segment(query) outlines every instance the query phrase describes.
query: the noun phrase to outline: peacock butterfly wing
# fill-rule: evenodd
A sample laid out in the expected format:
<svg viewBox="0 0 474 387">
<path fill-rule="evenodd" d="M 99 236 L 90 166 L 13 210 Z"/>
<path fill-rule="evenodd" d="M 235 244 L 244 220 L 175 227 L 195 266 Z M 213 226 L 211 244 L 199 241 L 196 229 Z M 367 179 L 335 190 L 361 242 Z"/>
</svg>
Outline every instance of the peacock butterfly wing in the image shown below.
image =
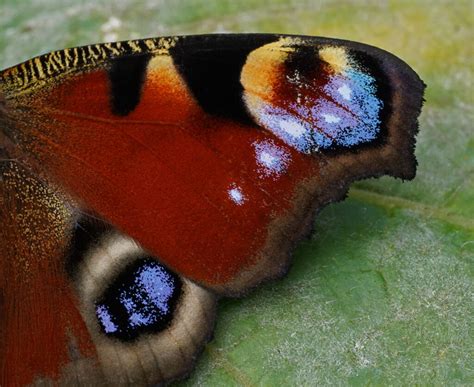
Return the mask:
<svg viewBox="0 0 474 387">
<path fill-rule="evenodd" d="M 64 385 L 149 385 L 178 378 L 190 371 L 197 355 L 213 330 L 216 298 L 212 293 L 168 270 L 134 241 L 92 215 L 85 214 L 58 188 L 45 183 L 16 161 L 2 161 L 0 169 L 0 244 L 1 248 L 0 285 L 0 382 L 1 386 L 45 385 L 50 383 Z"/>
<path fill-rule="evenodd" d="M 284 274 L 292 247 L 309 232 L 314 215 L 325 204 L 343 198 L 352 180 L 385 174 L 406 179 L 414 177 L 416 162 L 413 152 L 424 85 L 406 64 L 387 52 L 363 44 L 324 38 L 246 34 L 242 35 L 209 35 L 150 39 L 88 46 L 53 52 L 0 72 L 0 144 L 6 159 L 13 160 L 41 185 L 63 195 L 64 209 L 72 212 L 54 251 L 45 253 L 61 270 L 61 287 L 70 281 L 73 293 L 62 292 L 65 300 L 42 300 L 50 305 L 71 305 L 70 310 L 57 323 L 64 337 L 57 359 L 50 360 L 55 369 L 35 367 L 31 374 L 57 379 L 64 373 L 57 366 L 67 364 L 64 349 L 69 346 L 89 360 L 94 358 L 106 380 L 147 383 L 153 380 L 168 380 L 187 370 L 210 329 L 214 296 L 200 287 L 203 316 L 198 318 L 193 349 L 181 356 L 182 366 L 166 375 L 155 365 L 161 361 L 138 361 L 135 353 L 147 353 L 152 360 L 154 352 L 129 347 L 146 337 L 166 335 L 165 323 L 154 328 L 144 323 L 144 331 L 131 329 L 133 309 L 121 293 L 138 293 L 134 285 L 144 271 L 159 272 L 146 257 L 135 265 L 135 252 L 123 260 L 111 253 L 97 254 L 114 258 L 95 265 L 89 257 L 106 242 L 119 246 L 138 243 L 145 249 L 141 256 L 159 257 L 160 266 L 224 295 L 237 295 L 264 280 Z M 1 222 L 22 217 L 8 197 L 17 197 L 28 188 L 15 184 L 8 186 L 4 177 L 2 191 L 5 204 Z M 87 225 L 91 248 L 78 233 L 78 215 L 84 211 L 104 220 L 109 231 L 96 233 L 97 227 Z M 1 307 L 6 311 L 17 300 L 27 297 L 10 284 L 18 269 L 2 270 L 4 301 Z M 33 230 L 44 240 L 50 233 L 40 234 L 41 226 L 27 228 L 17 223 L 1 235 L 3 244 L 19 244 L 25 230 Z M 32 261 L 38 258 L 35 254 L 2 249 L 2 260 Z M 90 292 L 86 273 L 96 266 L 105 280 L 96 290 Z M 109 354 L 122 351 L 130 366 L 122 367 L 122 361 L 111 361 Z M 55 282 L 47 271 L 37 274 L 48 286 L 47 294 Z M 79 311 L 85 323 L 68 326 Z M 38 205 L 48 214 L 52 209 L 39 199 Z M 181 352 L 190 347 L 182 343 L 175 346 Z M 125 347 L 109 347 L 110 340 Z M 190 338 L 184 333 L 178 337 L 185 341 Z M 14 344 L 6 341 L 5 352 Z"/>
<path fill-rule="evenodd" d="M 317 38 L 264 35 L 224 35 L 155 39 L 91 46 L 55 52 L 2 72 L 7 115 L 12 122 L 7 135 L 51 177 L 83 203 L 160 257 L 164 263 L 185 276 L 225 294 L 237 294 L 265 279 L 284 272 L 289 250 L 306 231 L 305 227 L 295 231 L 307 216 L 324 203 L 343 196 L 351 180 L 386 173 L 405 178 L 413 177 L 415 167 L 413 149 L 416 120 L 421 104 L 423 85 L 411 69 L 398 59 L 380 50 L 360 44 Z"/>
<path fill-rule="evenodd" d="M 210 292 L 175 274 L 160 264 L 134 241 L 114 230 L 111 226 L 83 214 L 61 190 L 46 184 L 17 161 L 4 161 L 0 169 L 0 240 L 2 264 L 0 268 L 1 311 L 0 330 L 0 382 L 1 386 L 38 384 L 58 382 L 62 385 L 150 385 L 156 382 L 175 379 L 190 371 L 195 358 L 212 331 L 216 297 Z"/>
</svg>

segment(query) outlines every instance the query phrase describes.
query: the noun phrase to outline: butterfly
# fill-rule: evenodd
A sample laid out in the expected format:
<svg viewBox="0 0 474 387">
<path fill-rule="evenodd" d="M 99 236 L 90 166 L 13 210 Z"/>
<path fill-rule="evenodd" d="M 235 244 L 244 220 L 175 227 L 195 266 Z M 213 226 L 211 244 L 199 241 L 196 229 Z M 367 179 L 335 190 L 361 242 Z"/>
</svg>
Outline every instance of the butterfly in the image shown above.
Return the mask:
<svg viewBox="0 0 474 387">
<path fill-rule="evenodd" d="M 264 34 L 220 34 L 156 38 L 90 45 L 50 52 L 0 72 L 0 386 L 52 383 L 67 385 L 149 385 L 169 382 L 188 374 L 212 333 L 218 298 L 241 296 L 263 282 L 285 275 L 293 248 L 310 233 L 314 217 L 324 205 L 344 198 L 353 180 L 384 175 L 412 180 L 416 170 L 414 147 L 425 86 L 415 72 L 401 60 L 386 51 L 360 43 L 317 37 Z"/>
</svg>

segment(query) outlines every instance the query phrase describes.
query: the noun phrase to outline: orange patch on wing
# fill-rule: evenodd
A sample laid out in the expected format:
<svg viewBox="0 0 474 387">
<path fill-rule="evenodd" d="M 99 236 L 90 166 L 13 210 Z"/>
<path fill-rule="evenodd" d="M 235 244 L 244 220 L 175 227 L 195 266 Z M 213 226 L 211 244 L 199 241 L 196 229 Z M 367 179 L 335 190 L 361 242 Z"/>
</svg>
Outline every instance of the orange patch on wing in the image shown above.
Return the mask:
<svg viewBox="0 0 474 387">
<path fill-rule="evenodd" d="M 184 82 L 176 70 L 170 56 L 163 55 L 154 57 L 149 62 L 140 102 L 136 109 L 126 118 L 131 120 L 136 119 L 151 120 L 158 122 L 177 124 L 181 123 L 192 116 L 201 114 L 201 110 L 190 94 Z"/>
<path fill-rule="evenodd" d="M 244 66 L 243 65 L 241 76 L 241 82 L 244 88 L 244 94 L 247 104 L 258 102 L 254 99 L 271 99 L 274 95 L 275 91 L 273 87 L 280 79 L 281 75 L 284 71 L 285 61 L 290 53 L 294 52 L 294 48 L 287 46 L 291 41 L 287 39 L 280 40 L 263 46 L 251 52 L 248 56 Z"/>
</svg>

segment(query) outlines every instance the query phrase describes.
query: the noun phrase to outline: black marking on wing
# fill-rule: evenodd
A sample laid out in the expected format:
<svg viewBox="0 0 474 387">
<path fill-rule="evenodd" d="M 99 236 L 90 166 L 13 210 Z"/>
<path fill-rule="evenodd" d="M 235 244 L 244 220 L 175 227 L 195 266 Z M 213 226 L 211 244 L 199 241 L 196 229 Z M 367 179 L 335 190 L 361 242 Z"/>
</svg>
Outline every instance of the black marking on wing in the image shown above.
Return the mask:
<svg viewBox="0 0 474 387">
<path fill-rule="evenodd" d="M 70 278 L 75 279 L 77 269 L 82 262 L 88 250 L 102 238 L 105 233 L 110 232 L 111 227 L 105 223 L 92 217 L 85 216 L 78 220 L 74 229 L 70 244 L 68 253 L 66 254 L 65 265 L 65 269 Z"/>
<path fill-rule="evenodd" d="M 301 76 L 306 77 L 312 79 L 316 73 L 318 73 L 321 66 L 321 61 L 318 57 L 318 46 L 301 45 L 297 46 L 295 50 L 289 53 L 285 63 L 287 73 L 292 74 L 297 71 Z"/>
<path fill-rule="evenodd" d="M 191 36 L 180 39 L 174 47 L 170 49 L 170 53 L 178 70 L 202 108 L 208 113 L 248 123 L 253 122 L 248 113 L 242 98 L 243 88 L 240 82 L 240 73 L 249 53 L 262 45 L 278 40 L 277 36 L 272 35 L 226 36 L 214 36 Z"/>
<path fill-rule="evenodd" d="M 151 57 L 150 54 L 120 57 L 112 59 L 112 64 L 108 73 L 110 84 L 110 95 L 112 112 L 117 115 L 126 116 L 136 108 L 140 101 L 142 88 L 145 78 L 147 65 Z"/>
</svg>

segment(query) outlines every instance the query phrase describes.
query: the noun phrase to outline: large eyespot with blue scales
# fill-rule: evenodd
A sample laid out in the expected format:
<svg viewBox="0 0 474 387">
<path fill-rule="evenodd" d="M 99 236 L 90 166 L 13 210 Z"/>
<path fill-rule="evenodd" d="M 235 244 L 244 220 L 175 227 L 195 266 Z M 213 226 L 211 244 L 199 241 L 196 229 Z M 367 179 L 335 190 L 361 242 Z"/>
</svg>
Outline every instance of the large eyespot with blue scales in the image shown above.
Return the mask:
<svg viewBox="0 0 474 387">
<path fill-rule="evenodd" d="M 189 371 L 197 354 L 209 338 L 214 326 L 216 295 L 180 276 L 161 264 L 157 258 L 151 256 L 134 240 L 104 225 L 89 221 L 81 221 L 73 237 L 71 251 L 66 268 L 72 279 L 81 304 L 81 312 L 95 347 L 106 380 L 112 385 L 149 385 L 151 381 L 175 379 Z"/>
<path fill-rule="evenodd" d="M 145 257 L 134 262 L 124 268 L 122 272 L 109 286 L 102 296 L 96 303 L 95 309 L 101 328 L 106 335 L 124 340 L 132 340 L 144 332 L 155 333 L 167 328 L 171 322 L 181 294 L 182 283 L 179 277 L 151 258 Z"/>
<path fill-rule="evenodd" d="M 290 146 L 302 153 L 310 154 L 331 149 L 349 149 L 368 144 L 381 138 L 385 107 L 384 102 L 384 78 L 374 61 L 362 53 L 344 47 L 327 45 L 319 46 L 296 44 L 294 39 L 283 38 L 278 41 L 264 46 L 249 54 L 241 75 L 241 81 L 244 88 L 244 98 L 247 108 L 257 123 Z M 266 60 L 262 62 L 261 57 L 265 56 Z"/>
</svg>

